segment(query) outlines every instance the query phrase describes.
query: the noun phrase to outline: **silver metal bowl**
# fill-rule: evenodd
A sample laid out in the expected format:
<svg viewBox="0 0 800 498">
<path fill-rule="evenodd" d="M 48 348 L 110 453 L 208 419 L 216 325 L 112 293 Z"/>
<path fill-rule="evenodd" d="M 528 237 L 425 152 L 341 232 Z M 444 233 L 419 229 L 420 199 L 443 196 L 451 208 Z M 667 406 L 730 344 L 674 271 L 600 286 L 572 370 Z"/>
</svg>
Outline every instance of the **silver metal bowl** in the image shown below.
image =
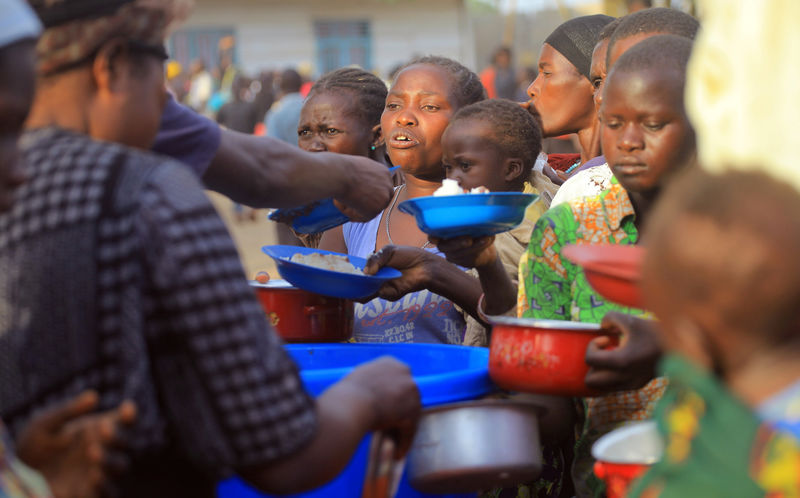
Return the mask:
<svg viewBox="0 0 800 498">
<path fill-rule="evenodd" d="M 489 489 L 496 486 L 509 486 L 533 480 L 539 476 L 542 465 L 538 418 L 544 411 L 543 407 L 527 402 L 512 400 L 491 399 L 438 406 L 424 412 L 408 457 L 408 474 L 411 485 L 423 493 L 466 493 Z"/>
</svg>

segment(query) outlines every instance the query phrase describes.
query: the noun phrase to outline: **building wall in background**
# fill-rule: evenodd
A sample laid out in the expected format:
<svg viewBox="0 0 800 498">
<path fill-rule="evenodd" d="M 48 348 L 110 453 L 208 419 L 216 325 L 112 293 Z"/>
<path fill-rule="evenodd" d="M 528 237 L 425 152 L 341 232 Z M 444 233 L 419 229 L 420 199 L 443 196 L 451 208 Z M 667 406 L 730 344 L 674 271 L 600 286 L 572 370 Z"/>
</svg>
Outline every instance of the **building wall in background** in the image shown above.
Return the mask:
<svg viewBox="0 0 800 498">
<path fill-rule="evenodd" d="M 437 54 L 457 59 L 472 68 L 476 67 L 475 46 L 469 19 L 462 0 L 338 0 L 334 1 L 302 0 L 291 2 L 271 0 L 196 0 L 193 14 L 173 39 L 178 41 L 182 33 L 233 32 L 236 42 L 235 57 L 237 64 L 247 73 L 254 74 L 263 69 L 278 69 L 289 67 L 310 68 L 313 75 L 319 76 L 321 62 L 338 57 L 348 52 L 365 61 L 381 76 L 386 76 L 391 68 L 417 55 Z M 337 31 L 338 35 L 319 37 L 322 25 L 340 27 L 357 23 L 364 29 L 351 32 L 344 28 Z"/>
</svg>

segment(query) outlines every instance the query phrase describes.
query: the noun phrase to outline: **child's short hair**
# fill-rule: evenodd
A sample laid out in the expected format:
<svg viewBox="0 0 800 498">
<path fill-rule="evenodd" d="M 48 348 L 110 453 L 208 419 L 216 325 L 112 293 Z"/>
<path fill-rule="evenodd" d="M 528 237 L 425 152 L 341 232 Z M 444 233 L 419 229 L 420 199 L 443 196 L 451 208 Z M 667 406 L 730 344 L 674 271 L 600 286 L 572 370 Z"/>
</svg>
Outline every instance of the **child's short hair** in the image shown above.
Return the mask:
<svg viewBox="0 0 800 498">
<path fill-rule="evenodd" d="M 504 99 L 491 99 L 481 101 L 462 108 L 454 115 L 450 122 L 449 127 L 455 126 L 461 121 L 476 119 L 488 124 L 493 133 L 493 141 L 497 149 L 507 157 L 519 157 L 523 162 L 523 173 L 521 180 L 527 179 L 539 153 L 542 147 L 542 130 L 532 115 L 518 104 Z"/>
<path fill-rule="evenodd" d="M 609 40 L 616 30 L 622 21 L 623 18 L 616 18 L 604 27 L 600 32 L 598 40 L 598 43 L 604 41 Z"/>
<path fill-rule="evenodd" d="M 762 335 L 765 342 L 780 344 L 798 340 L 797 330 L 800 323 L 800 247 L 800 193 L 789 185 L 760 172 L 729 171 L 722 175 L 710 174 L 698 168 L 691 168 L 669 184 L 649 220 L 643 239 L 648 249 L 645 267 L 646 278 L 653 277 L 652 285 L 656 285 L 676 302 L 713 305 L 721 323 L 733 330 Z"/>
<path fill-rule="evenodd" d="M 681 76 L 681 80 L 685 81 L 686 70 L 692 47 L 692 43 L 688 38 L 672 35 L 659 35 L 645 39 L 638 43 L 622 54 L 611 69 L 611 72 L 643 71 L 649 69 L 672 69 Z"/>
<path fill-rule="evenodd" d="M 351 93 L 356 99 L 352 101 L 350 112 L 369 126 L 379 125 L 388 92 L 386 85 L 381 79 L 371 73 L 358 68 L 341 68 L 327 73 L 315 82 L 309 93 L 308 98 L 319 93 L 333 93 L 343 91 Z"/>
<path fill-rule="evenodd" d="M 693 40 L 700 26 L 699 22 L 692 16 L 681 11 L 669 8 L 652 8 L 636 12 L 621 18 L 609 41 L 608 54 L 610 55 L 614 46 L 618 40 L 645 33 L 654 33 L 675 35 Z"/>
<path fill-rule="evenodd" d="M 422 64 L 433 65 L 442 69 L 451 75 L 454 81 L 452 92 L 457 100 L 457 105 L 461 107 L 487 99 L 487 93 L 477 74 L 456 61 L 445 57 L 429 55 L 424 57 L 416 58 L 403 66 L 403 69 L 413 65 Z"/>
</svg>

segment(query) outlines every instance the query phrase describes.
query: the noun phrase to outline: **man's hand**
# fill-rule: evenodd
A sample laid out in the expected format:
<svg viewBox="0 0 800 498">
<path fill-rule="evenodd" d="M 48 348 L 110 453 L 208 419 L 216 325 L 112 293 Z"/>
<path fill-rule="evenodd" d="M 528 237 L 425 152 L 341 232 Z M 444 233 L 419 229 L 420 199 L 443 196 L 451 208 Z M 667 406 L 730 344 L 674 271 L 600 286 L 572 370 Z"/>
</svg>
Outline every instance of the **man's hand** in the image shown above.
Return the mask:
<svg viewBox="0 0 800 498">
<path fill-rule="evenodd" d="M 375 424 L 372 430 L 382 430 L 392 435 L 396 442 L 395 457 L 402 457 L 408 450 L 413 440 L 421 410 L 421 403 L 419 391 L 412 377 L 408 366 L 390 357 L 382 357 L 358 367 L 344 380 L 363 392 L 370 400 L 374 416 Z"/>
<path fill-rule="evenodd" d="M 465 236 L 448 239 L 441 239 L 434 237 L 429 237 L 430 241 L 437 246 L 439 250 L 445 254 L 447 261 L 466 268 L 478 268 L 485 267 L 494 263 L 497 258 L 497 254 L 494 244 L 495 236 L 474 237 Z"/>
<path fill-rule="evenodd" d="M 127 458 L 121 450 L 124 445 L 123 427 L 131 425 L 137 416 L 133 402 L 125 401 L 116 408 L 102 413 L 91 413 L 98 405 L 98 396 L 95 392 L 87 391 L 75 398 L 35 416 L 24 429 L 17 440 L 17 456 L 28 465 L 42 473 L 56 498 L 88 498 L 101 495 L 108 476 L 123 472 L 127 466 Z"/>
<path fill-rule="evenodd" d="M 344 162 L 341 169 L 349 180 L 347 187 L 343 193 L 337 196 L 334 201 L 337 208 L 354 221 L 361 222 L 369 221 L 379 214 L 388 206 L 393 194 L 392 178 L 387 167 L 366 157 L 337 154 L 329 154 L 333 156 L 338 156 L 336 160 Z"/>
<path fill-rule="evenodd" d="M 586 385 L 590 388 L 605 392 L 609 392 L 638 389 L 644 386 L 655 377 L 656 367 L 662 353 L 655 321 L 640 318 L 617 312 L 608 312 L 602 322 L 602 327 L 605 331 L 620 335 L 619 347 L 614 347 L 611 339 L 607 337 L 598 337 L 589 343 L 585 359 L 590 368 L 585 378 Z"/>
<path fill-rule="evenodd" d="M 445 260 L 422 249 L 414 247 L 388 245 L 369 257 L 363 272 L 368 275 L 373 275 L 381 268 L 387 266 L 400 270 L 403 276 L 384 283 L 378 292 L 377 296 L 390 301 L 395 301 L 409 293 L 430 288 L 436 265 L 445 264 Z"/>
</svg>

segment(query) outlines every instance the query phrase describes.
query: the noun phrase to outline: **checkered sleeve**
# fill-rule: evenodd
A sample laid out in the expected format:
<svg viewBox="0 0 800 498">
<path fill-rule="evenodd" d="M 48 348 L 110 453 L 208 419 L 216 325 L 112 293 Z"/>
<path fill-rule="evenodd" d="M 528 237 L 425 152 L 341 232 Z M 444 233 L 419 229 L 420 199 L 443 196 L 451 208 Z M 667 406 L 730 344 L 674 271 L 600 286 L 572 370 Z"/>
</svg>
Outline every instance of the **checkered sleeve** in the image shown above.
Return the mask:
<svg viewBox="0 0 800 498">
<path fill-rule="evenodd" d="M 244 466 L 263 464 L 294 452 L 309 442 L 317 426 L 313 401 L 304 390 L 295 365 L 283 348 L 281 341 L 272 330 L 245 277 L 234 244 L 221 220 L 194 177 L 180 165 L 158 169 L 144 189 L 139 220 L 139 235 L 146 247 L 148 273 L 153 291 L 149 312 L 148 338 L 158 389 L 173 435 L 187 456 L 206 468 L 225 471 Z"/>
</svg>

